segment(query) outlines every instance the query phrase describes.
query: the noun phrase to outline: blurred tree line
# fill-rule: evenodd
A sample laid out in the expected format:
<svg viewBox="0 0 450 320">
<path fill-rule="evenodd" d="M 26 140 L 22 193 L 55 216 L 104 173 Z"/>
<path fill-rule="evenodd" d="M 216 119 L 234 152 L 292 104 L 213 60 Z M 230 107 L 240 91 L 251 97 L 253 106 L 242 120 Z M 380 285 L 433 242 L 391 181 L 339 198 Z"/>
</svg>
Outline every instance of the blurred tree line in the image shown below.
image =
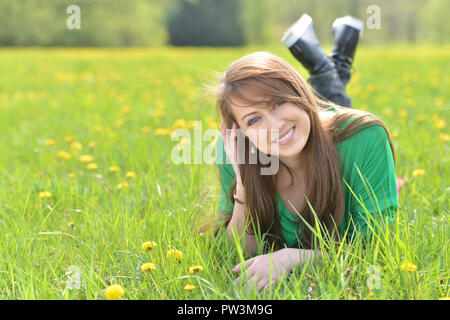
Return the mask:
<svg viewBox="0 0 450 320">
<path fill-rule="evenodd" d="M 284 31 L 304 13 L 311 15 L 314 21 L 316 33 L 323 44 L 332 42 L 331 25 L 335 18 L 350 14 L 366 22 L 373 16 L 373 12 L 368 12 L 369 6 L 378 6 L 380 15 L 380 29 L 370 28 L 366 25 L 361 43 L 369 44 L 402 43 L 449 43 L 450 21 L 447 17 L 450 7 L 450 0 L 239 0 L 81 0 L 1 0 L 0 5 L 0 45 L 7 46 L 161 46 L 165 45 L 216 46 L 263 45 L 279 42 Z M 68 30 L 66 22 L 70 15 L 66 10 L 68 6 L 75 4 L 81 8 L 81 30 Z"/>
</svg>

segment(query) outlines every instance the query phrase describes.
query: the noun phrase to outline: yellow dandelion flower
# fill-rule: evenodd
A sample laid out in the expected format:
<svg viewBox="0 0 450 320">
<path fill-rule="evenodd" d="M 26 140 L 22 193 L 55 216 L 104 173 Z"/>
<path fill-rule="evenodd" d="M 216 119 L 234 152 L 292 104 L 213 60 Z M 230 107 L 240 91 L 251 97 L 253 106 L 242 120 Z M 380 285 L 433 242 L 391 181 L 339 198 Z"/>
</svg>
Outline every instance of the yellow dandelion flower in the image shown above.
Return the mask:
<svg viewBox="0 0 450 320">
<path fill-rule="evenodd" d="M 440 141 L 445 142 L 446 142 L 450 141 L 450 135 L 448 134 L 439 134 L 439 137 Z"/>
<path fill-rule="evenodd" d="M 371 84 L 368 84 L 366 87 L 366 91 L 371 92 L 375 90 L 375 85 Z"/>
<path fill-rule="evenodd" d="M 90 155 L 84 155 L 80 156 L 79 160 L 82 162 L 91 162 L 93 161 L 93 157 Z"/>
<path fill-rule="evenodd" d="M 132 171 L 127 171 L 126 174 L 126 178 L 131 179 L 136 177 L 136 173 Z"/>
<path fill-rule="evenodd" d="M 157 245 L 155 241 L 147 241 L 142 244 L 142 249 L 148 251 L 156 247 L 156 245 Z"/>
<path fill-rule="evenodd" d="M 433 126 L 434 128 L 439 130 L 445 128 L 446 124 L 445 119 L 441 118 L 440 118 L 435 121 L 434 120 Z"/>
<path fill-rule="evenodd" d="M 187 127 L 187 123 L 185 119 L 178 119 L 174 121 L 173 127 L 174 129 L 185 128 Z"/>
<path fill-rule="evenodd" d="M 124 289 L 121 285 L 117 284 L 114 284 L 106 288 L 104 292 L 107 299 L 110 300 L 115 300 L 119 299 L 125 294 L 125 290 Z"/>
<path fill-rule="evenodd" d="M 71 154 L 69 152 L 65 151 L 59 151 L 57 152 L 57 156 L 60 160 L 61 159 L 67 160 L 71 158 Z"/>
<path fill-rule="evenodd" d="M 45 142 L 46 147 L 47 146 L 51 146 L 55 144 L 55 139 L 51 138 L 49 140 L 48 138 Z"/>
<path fill-rule="evenodd" d="M 100 125 L 95 125 L 94 127 L 94 131 L 99 132 L 101 132 L 103 129 L 104 128 Z"/>
<path fill-rule="evenodd" d="M 425 170 L 423 169 L 415 169 L 412 173 L 413 176 L 421 176 L 425 174 Z"/>
<path fill-rule="evenodd" d="M 156 115 L 154 116 L 160 117 L 164 115 L 164 111 L 160 109 L 156 109 L 154 113 Z"/>
<path fill-rule="evenodd" d="M 420 122 L 426 121 L 425 120 L 426 118 L 424 114 L 420 114 L 416 116 L 416 120 Z"/>
<path fill-rule="evenodd" d="M 432 86 L 436 88 L 440 85 L 440 80 L 437 78 L 432 78 L 430 82 L 431 82 Z"/>
<path fill-rule="evenodd" d="M 141 128 L 141 132 L 144 133 L 149 133 L 151 130 L 152 129 L 148 126 L 144 126 Z"/>
<path fill-rule="evenodd" d="M 76 177 L 76 174 L 72 172 L 68 174 L 68 177 L 72 179 Z"/>
<path fill-rule="evenodd" d="M 442 109 L 444 105 L 444 103 L 443 99 L 439 98 L 436 98 L 434 101 L 435 106 L 439 109 Z"/>
<path fill-rule="evenodd" d="M 67 135 L 69 136 L 66 136 L 64 137 L 64 141 L 68 142 L 72 142 L 73 140 L 73 136 Z"/>
<path fill-rule="evenodd" d="M 403 263 L 401 266 L 401 270 L 404 271 L 406 271 L 413 272 L 417 270 L 417 265 L 414 264 L 410 262 L 406 262 L 408 263 Z"/>
<path fill-rule="evenodd" d="M 88 147 L 92 149 L 93 147 L 94 149 L 96 145 L 95 141 L 91 141 L 88 143 Z"/>
<path fill-rule="evenodd" d="M 174 249 L 170 249 L 167 253 L 166 257 L 171 260 L 172 259 L 176 259 L 174 260 L 181 261 L 182 259 L 182 252 L 179 250 Z"/>
<path fill-rule="evenodd" d="M 406 100 L 406 104 L 409 106 L 414 106 L 415 104 L 415 100 L 411 98 L 407 98 Z"/>
<path fill-rule="evenodd" d="M 382 110 L 382 114 L 387 117 L 391 117 L 392 115 L 392 109 L 388 108 L 386 108 Z"/>
<path fill-rule="evenodd" d="M 116 188 L 120 190 L 123 189 L 128 188 L 129 186 L 127 182 L 121 182 L 123 183 L 118 183 L 116 187 Z"/>
<path fill-rule="evenodd" d="M 98 169 L 98 165 L 95 163 L 91 163 L 87 164 L 86 168 L 89 170 L 94 170 Z"/>
<path fill-rule="evenodd" d="M 433 114 L 432 116 L 431 114 L 431 119 L 434 121 L 439 121 L 437 120 L 441 119 L 439 115 L 437 114 Z"/>
<path fill-rule="evenodd" d="M 52 196 L 51 192 L 47 191 L 44 191 L 39 193 L 39 197 L 40 199 L 44 199 L 52 197 Z"/>
<path fill-rule="evenodd" d="M 189 120 L 188 127 L 185 129 L 191 129 L 195 128 L 196 124 L 196 121 L 195 120 L 191 120 L 190 122 Z"/>
<path fill-rule="evenodd" d="M 141 270 L 143 272 L 150 272 L 155 270 L 156 268 L 155 264 L 151 263 L 144 263 L 143 265 L 142 263 Z"/>
<path fill-rule="evenodd" d="M 197 273 L 203 271 L 203 266 L 199 265 L 193 265 L 195 266 L 191 266 L 189 269 L 189 273 L 192 274 Z"/>
<path fill-rule="evenodd" d="M 195 286 L 191 284 L 187 284 L 184 288 L 184 290 L 191 291 L 195 289 Z"/>
<path fill-rule="evenodd" d="M 154 134 L 157 135 L 169 135 L 171 134 L 171 130 L 168 128 L 158 128 L 154 130 Z"/>
<path fill-rule="evenodd" d="M 390 135 L 393 137 L 398 137 L 399 135 L 399 131 L 397 130 L 393 130 Z"/>
<path fill-rule="evenodd" d="M 124 121 L 124 119 L 120 118 L 116 120 L 115 123 L 115 127 L 119 127 L 123 125 Z"/>
<path fill-rule="evenodd" d="M 361 104 L 359 107 L 360 111 L 361 110 L 367 111 L 368 110 L 368 106 L 365 104 Z"/>
<path fill-rule="evenodd" d="M 405 93 L 408 95 L 412 95 L 413 93 L 413 89 L 410 87 L 406 87 L 405 89 Z"/>
<path fill-rule="evenodd" d="M 108 172 L 116 172 L 120 171 L 120 167 L 116 166 L 110 166 L 108 170 L 110 171 Z"/>
<path fill-rule="evenodd" d="M 398 116 L 403 117 L 407 117 L 408 115 L 408 111 L 406 109 L 402 109 L 398 111 Z"/>
<path fill-rule="evenodd" d="M 214 121 L 207 121 L 208 128 L 214 129 L 218 129 L 218 126 L 216 122 Z"/>
<path fill-rule="evenodd" d="M 122 113 L 127 113 L 131 112 L 131 107 L 127 105 L 127 106 L 122 107 L 121 110 Z"/>
<path fill-rule="evenodd" d="M 70 148 L 73 150 L 78 151 L 82 149 L 83 147 L 81 143 L 74 141 L 70 143 Z"/>
</svg>

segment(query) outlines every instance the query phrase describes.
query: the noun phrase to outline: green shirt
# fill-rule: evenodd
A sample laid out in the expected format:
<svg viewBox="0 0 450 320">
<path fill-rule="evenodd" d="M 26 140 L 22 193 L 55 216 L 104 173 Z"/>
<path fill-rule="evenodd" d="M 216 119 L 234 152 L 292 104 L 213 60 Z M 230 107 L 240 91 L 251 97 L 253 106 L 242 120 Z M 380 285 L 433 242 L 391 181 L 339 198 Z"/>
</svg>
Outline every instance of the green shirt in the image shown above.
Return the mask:
<svg viewBox="0 0 450 320">
<path fill-rule="evenodd" d="M 344 191 L 345 211 L 344 216 L 340 223 L 339 228 L 342 235 L 349 227 L 349 237 L 357 230 L 365 237 L 369 237 L 371 232 L 367 224 L 368 217 L 363 207 L 354 196 L 357 196 L 374 219 L 380 219 L 380 211 L 383 218 L 387 217 L 390 224 L 394 219 L 394 214 L 398 206 L 398 196 L 395 167 L 392 153 L 388 139 L 383 127 L 376 125 L 364 129 L 353 136 L 334 145 L 339 155 L 342 169 L 342 187 Z M 216 162 L 218 169 L 225 163 L 220 174 L 220 178 L 222 186 L 218 207 L 219 216 L 225 218 L 233 213 L 234 204 L 227 195 L 235 178 L 234 170 L 223 148 L 223 141 L 220 135 L 216 145 Z M 282 236 L 287 247 L 298 247 L 298 242 L 301 237 L 300 233 L 303 228 L 297 228 L 298 218 L 289 211 L 278 191 L 276 196 Z M 323 111 L 340 112 L 335 107 L 329 107 Z M 350 119 L 339 127 L 339 132 L 343 130 Z M 361 179 L 360 173 L 365 179 Z M 349 186 L 354 192 L 350 191 Z"/>
</svg>

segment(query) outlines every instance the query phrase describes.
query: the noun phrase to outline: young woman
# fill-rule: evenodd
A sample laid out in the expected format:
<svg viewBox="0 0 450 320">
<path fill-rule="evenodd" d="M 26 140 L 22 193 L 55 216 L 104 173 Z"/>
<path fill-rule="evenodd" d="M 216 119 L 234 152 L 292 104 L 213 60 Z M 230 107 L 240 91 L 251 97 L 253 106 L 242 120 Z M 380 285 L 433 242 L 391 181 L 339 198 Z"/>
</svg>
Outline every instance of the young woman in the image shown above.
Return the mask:
<svg viewBox="0 0 450 320">
<path fill-rule="evenodd" d="M 382 121 L 371 113 L 349 108 L 350 99 L 345 95 L 344 87 L 349 78 L 350 64 L 340 64 L 336 58 L 325 58 L 319 53 L 304 55 L 305 50 L 312 51 L 311 41 L 303 41 L 308 29 L 312 30 L 311 20 L 304 19 L 301 26 L 302 32 L 294 34 L 297 41 L 289 39 L 293 26 L 283 38 L 289 40 L 287 45 L 304 66 L 308 65 L 311 76 L 309 80 L 316 92 L 315 96 L 301 76 L 288 62 L 273 54 L 263 51 L 249 54 L 232 63 L 223 75 L 216 90 L 217 108 L 223 120 L 221 130 L 222 134 L 217 141 L 217 164 L 223 189 L 218 207 L 220 219 L 232 240 L 236 234 L 243 237 L 246 251 L 250 254 L 256 253 L 256 233 L 265 234 L 268 241 L 275 249 L 273 253 L 256 256 L 246 261 L 247 276 L 254 281 L 259 291 L 269 285 L 269 280 L 278 281 L 283 273 L 289 273 L 296 264 L 301 264 L 307 256 L 314 258 L 313 244 L 314 237 L 308 225 L 314 227 L 316 219 L 329 235 L 339 241 L 345 233 L 348 239 L 357 232 L 368 238 L 373 231 L 368 222 L 371 218 L 387 218 L 391 222 L 398 207 L 398 196 L 394 152 L 388 131 Z M 279 170 L 273 175 L 261 175 L 261 169 L 269 166 L 260 161 L 262 155 L 270 155 L 279 162 Z M 243 134 L 244 155 L 237 153 L 243 151 L 238 146 L 238 134 Z M 346 108 L 317 96 L 348 104 Z M 249 161 L 250 154 L 256 154 L 256 163 Z M 238 264 L 232 271 L 237 274 L 241 268 Z M 341 50 L 336 56 L 347 58 Z M 244 163 L 238 163 L 238 159 L 245 159 Z M 317 40 L 316 49 L 321 50 Z M 344 74 L 344 81 L 338 76 Z"/>
</svg>

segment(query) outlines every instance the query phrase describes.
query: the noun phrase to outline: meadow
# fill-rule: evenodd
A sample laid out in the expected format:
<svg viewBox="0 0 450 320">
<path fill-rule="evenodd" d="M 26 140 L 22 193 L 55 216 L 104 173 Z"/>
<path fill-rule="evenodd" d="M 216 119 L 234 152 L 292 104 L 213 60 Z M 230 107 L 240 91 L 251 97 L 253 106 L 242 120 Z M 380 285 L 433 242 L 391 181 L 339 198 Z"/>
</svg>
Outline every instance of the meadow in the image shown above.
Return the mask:
<svg viewBox="0 0 450 320">
<path fill-rule="evenodd" d="M 315 261 L 298 268 L 286 279 L 260 293 L 234 283 L 231 269 L 244 258 L 223 232 L 217 237 L 195 232 L 201 221 L 216 211 L 220 188 L 216 164 L 173 164 L 170 153 L 179 142 L 171 140 L 171 132 L 178 127 L 193 131 L 195 120 L 201 120 L 203 129 L 218 128 L 214 102 L 205 96 L 202 86 L 211 79 L 212 71 L 224 71 L 231 62 L 250 52 L 262 50 L 271 51 L 289 61 L 306 79 L 307 73 L 281 44 L 267 47 L 224 48 L 45 49 L 41 48 L 0 48 L 0 244 L 0 299 L 397 299 L 439 299 L 450 296 L 449 235 L 449 154 L 450 46 L 359 47 L 352 78 L 347 88 L 356 108 L 367 110 L 379 116 L 388 127 L 395 146 L 397 176 L 405 178 L 395 223 L 384 230 L 365 247 L 358 241 L 350 245 L 345 243 L 330 252 L 329 258 Z"/>
</svg>

